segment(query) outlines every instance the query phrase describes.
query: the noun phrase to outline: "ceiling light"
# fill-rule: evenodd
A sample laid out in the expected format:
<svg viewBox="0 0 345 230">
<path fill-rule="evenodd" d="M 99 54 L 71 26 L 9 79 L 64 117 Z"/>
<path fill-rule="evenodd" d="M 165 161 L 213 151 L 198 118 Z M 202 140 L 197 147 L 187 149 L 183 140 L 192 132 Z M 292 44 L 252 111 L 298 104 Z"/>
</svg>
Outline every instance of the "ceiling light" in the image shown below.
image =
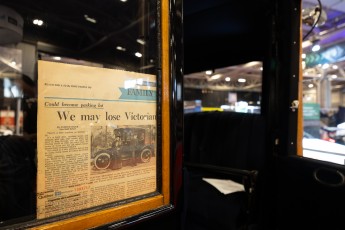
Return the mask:
<svg viewBox="0 0 345 230">
<path fill-rule="evenodd" d="M 326 69 L 330 67 L 331 66 L 327 63 L 326 63 L 322 65 L 322 69 Z"/>
<path fill-rule="evenodd" d="M 303 41 L 302 44 L 302 48 L 304 48 L 308 47 L 312 45 L 312 42 L 309 40 L 305 40 L 307 41 Z"/>
<path fill-rule="evenodd" d="M 213 74 L 213 71 L 212 70 L 208 70 L 204 73 L 207 75 L 209 75 Z"/>
<path fill-rule="evenodd" d="M 127 0 L 119 0 L 122 2 L 127 2 Z"/>
<path fill-rule="evenodd" d="M 220 74 L 216 74 L 210 77 L 212 78 L 209 79 L 214 80 L 218 79 L 223 75 Z"/>
<path fill-rule="evenodd" d="M 53 57 L 54 60 L 61 60 L 61 57 L 57 56 Z"/>
<path fill-rule="evenodd" d="M 86 20 L 92 23 L 96 23 L 98 21 L 94 18 L 90 17 L 89 16 L 85 14 L 84 16 L 85 20 Z"/>
<path fill-rule="evenodd" d="M 251 61 L 253 62 L 249 62 L 245 64 L 244 63 L 244 67 L 251 67 L 261 64 L 261 62 L 257 61 Z"/>
<path fill-rule="evenodd" d="M 303 52 L 301 56 L 303 60 L 304 59 L 306 58 L 306 54 L 304 53 Z"/>
<path fill-rule="evenodd" d="M 232 79 L 230 77 L 226 77 L 225 80 L 226 81 L 228 82 Z"/>
<path fill-rule="evenodd" d="M 338 70 L 338 66 L 337 65 L 333 65 L 332 68 L 336 70 L 337 68 Z"/>
<path fill-rule="evenodd" d="M 139 38 L 136 40 L 139 44 L 144 45 L 146 44 L 144 43 L 146 43 L 144 39 Z"/>
<path fill-rule="evenodd" d="M 34 19 L 33 22 L 33 24 L 40 26 L 44 25 L 43 24 L 43 21 L 39 19 Z"/>
<path fill-rule="evenodd" d="M 312 47 L 312 51 L 315 52 L 319 51 L 321 47 L 319 47 L 321 46 L 317 44 Z"/>
<path fill-rule="evenodd" d="M 308 85 L 308 88 L 313 88 L 314 85 L 312 83 Z"/>
<path fill-rule="evenodd" d="M 126 48 L 125 48 L 121 46 L 117 46 L 116 49 L 120 51 L 126 51 Z"/>
<path fill-rule="evenodd" d="M 142 58 L 142 54 L 138 52 L 137 53 L 136 51 L 135 56 L 140 58 L 141 56 Z"/>
<path fill-rule="evenodd" d="M 239 78 L 238 81 L 238 82 L 243 83 L 247 82 L 245 81 L 247 80 L 243 78 Z"/>
</svg>

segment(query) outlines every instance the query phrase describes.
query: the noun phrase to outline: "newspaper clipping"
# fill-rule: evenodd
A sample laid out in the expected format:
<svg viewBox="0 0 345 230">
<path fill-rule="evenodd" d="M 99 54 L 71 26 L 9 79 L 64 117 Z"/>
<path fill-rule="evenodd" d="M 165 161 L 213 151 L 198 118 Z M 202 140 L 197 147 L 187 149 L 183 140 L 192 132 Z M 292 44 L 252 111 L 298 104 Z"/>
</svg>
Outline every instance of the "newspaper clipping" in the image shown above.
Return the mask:
<svg viewBox="0 0 345 230">
<path fill-rule="evenodd" d="M 37 160 L 38 164 L 37 187 L 37 218 L 40 219 L 89 208 L 104 204 L 125 200 L 154 192 L 157 188 L 156 147 L 156 76 L 152 75 L 118 70 L 43 61 L 38 62 L 38 146 Z"/>
</svg>

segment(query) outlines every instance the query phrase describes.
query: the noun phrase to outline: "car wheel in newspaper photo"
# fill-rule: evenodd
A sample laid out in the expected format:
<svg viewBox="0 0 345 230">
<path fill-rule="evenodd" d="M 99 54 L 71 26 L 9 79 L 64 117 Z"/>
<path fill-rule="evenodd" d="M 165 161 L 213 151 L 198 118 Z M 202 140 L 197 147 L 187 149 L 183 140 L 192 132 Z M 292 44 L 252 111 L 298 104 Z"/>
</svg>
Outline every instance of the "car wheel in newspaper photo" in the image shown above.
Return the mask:
<svg viewBox="0 0 345 230">
<path fill-rule="evenodd" d="M 139 158 L 141 163 L 145 163 L 149 162 L 152 156 L 152 150 L 149 148 L 144 148 L 140 153 L 140 154 Z"/>
<path fill-rule="evenodd" d="M 94 164 L 95 168 L 99 170 L 111 168 L 109 169 L 117 169 L 122 168 L 122 162 L 120 158 L 119 160 L 118 153 L 114 153 L 110 151 L 103 150 L 97 153 L 96 154 L 94 161 Z"/>
<path fill-rule="evenodd" d="M 111 162 L 110 155 L 111 154 L 104 152 L 102 152 L 98 154 L 95 158 L 94 162 L 94 166 L 98 169 L 104 169 L 108 168 Z"/>
</svg>

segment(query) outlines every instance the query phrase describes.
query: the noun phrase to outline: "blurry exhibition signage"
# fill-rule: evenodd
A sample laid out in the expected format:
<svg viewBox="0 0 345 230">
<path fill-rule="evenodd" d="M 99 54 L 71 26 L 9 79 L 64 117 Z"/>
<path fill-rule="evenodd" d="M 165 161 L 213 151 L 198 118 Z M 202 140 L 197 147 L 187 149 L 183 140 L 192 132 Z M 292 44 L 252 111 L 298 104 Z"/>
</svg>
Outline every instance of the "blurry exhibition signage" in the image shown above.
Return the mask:
<svg viewBox="0 0 345 230">
<path fill-rule="evenodd" d="M 303 116 L 304 120 L 319 120 L 320 118 L 320 105 L 316 103 L 304 103 L 303 106 Z"/>
<path fill-rule="evenodd" d="M 119 205 L 125 204 L 154 194 L 157 190 L 156 141 L 156 76 L 152 75 L 125 71 L 59 63 L 39 61 L 38 66 L 38 163 L 37 188 L 37 218 L 40 219 L 98 206 L 114 202 Z"/>
<path fill-rule="evenodd" d="M 191 101 L 184 101 L 184 113 L 201 112 L 202 110 L 202 104 L 201 100 L 193 100 Z"/>
<path fill-rule="evenodd" d="M 305 60 L 305 64 L 307 68 L 310 68 L 315 66 L 319 64 L 332 63 L 333 63 L 344 60 L 345 58 L 345 42 L 335 45 L 331 46 L 325 49 L 321 49 L 320 51 L 316 52 L 312 52 L 307 54 Z"/>
</svg>

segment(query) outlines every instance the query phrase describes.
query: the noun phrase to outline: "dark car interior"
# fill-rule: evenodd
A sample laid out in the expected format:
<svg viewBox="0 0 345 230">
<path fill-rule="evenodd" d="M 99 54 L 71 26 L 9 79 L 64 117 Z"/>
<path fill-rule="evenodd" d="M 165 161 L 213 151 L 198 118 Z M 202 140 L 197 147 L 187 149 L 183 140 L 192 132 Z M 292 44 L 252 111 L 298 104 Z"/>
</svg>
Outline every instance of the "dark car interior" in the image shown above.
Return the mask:
<svg viewBox="0 0 345 230">
<path fill-rule="evenodd" d="M 298 31 L 300 2 L 296 1 L 227 1 L 203 1 L 202 5 L 198 1 L 186 0 L 184 4 L 184 60 L 185 74 L 230 66 L 256 61 L 263 62 L 262 82 L 261 109 L 260 114 L 249 114 L 241 113 L 234 115 L 223 112 L 223 118 L 215 112 L 203 112 L 203 115 L 185 114 L 184 118 L 185 194 L 185 215 L 183 221 L 185 229 L 210 229 L 215 226 L 220 229 L 275 229 L 275 223 L 271 220 L 276 218 L 276 202 L 271 200 L 275 181 L 280 179 L 273 176 L 273 170 L 270 166 L 276 151 L 286 154 L 295 150 L 285 148 L 292 133 L 285 132 L 293 125 L 287 123 L 291 118 L 285 106 L 292 94 L 290 78 L 294 73 L 298 73 L 299 35 Z M 249 180 L 254 182 L 245 191 L 223 196 L 211 186 L 202 180 L 206 177 L 223 178 L 237 181 L 245 179 L 244 172 L 255 172 L 255 176 L 251 175 Z M 278 135 L 284 146 L 282 149 L 272 149 L 274 135 Z M 280 190 L 282 198 L 289 195 Z M 286 100 L 278 102 L 272 98 L 279 98 Z M 232 173 L 238 170 L 242 173 Z M 212 198 L 202 200 L 206 197 Z"/>
<path fill-rule="evenodd" d="M 185 229 L 210 229 L 214 228 L 223 229 L 252 228 L 257 224 L 258 201 L 261 184 L 261 177 L 264 173 L 265 149 L 265 126 L 263 117 L 258 114 L 210 111 L 212 112 L 191 113 L 185 114 L 184 151 L 184 209 L 183 218 Z M 205 182 L 208 178 L 234 181 L 243 185 L 243 190 L 239 191 L 219 192 L 216 188 Z"/>
<path fill-rule="evenodd" d="M 215 112 L 202 115 L 192 114 L 185 114 L 184 146 L 185 162 L 185 200 L 185 212 L 187 217 L 184 221 L 186 229 L 213 229 L 208 223 L 222 229 L 343 229 L 343 224 L 340 220 L 343 213 L 343 199 L 338 195 L 344 192 L 344 186 L 326 186 L 315 179 L 315 175 L 322 171 L 324 178 L 336 180 L 338 173 L 344 171 L 342 167 L 297 156 L 296 138 L 297 117 L 290 113 L 288 105 L 297 94 L 297 84 L 300 67 L 300 42 L 313 37 L 320 30 L 328 31 L 330 27 L 338 28 L 337 24 L 342 22 L 341 10 L 331 9 L 336 3 L 328 1 L 203 1 L 185 0 L 184 5 L 184 58 L 185 74 L 255 61 L 263 62 L 261 110 L 260 116 L 266 126 L 248 132 L 253 135 L 242 138 L 242 132 L 249 127 L 238 121 L 228 127 L 225 121 L 219 130 L 209 133 L 205 130 L 215 130 L 221 119 L 215 119 Z M 256 210 L 246 209 L 245 213 L 253 214 L 241 220 L 240 209 L 240 200 L 248 202 L 248 197 L 235 197 L 236 193 L 225 197 L 201 179 L 217 173 L 219 178 L 234 179 L 233 170 L 238 168 L 246 170 L 257 170 L 258 174 L 254 192 Z M 319 10 L 323 2 L 323 8 L 328 14 L 329 19 L 322 27 L 316 28 L 310 24 L 306 26 L 306 21 L 300 21 L 302 4 L 304 8 L 310 7 Z M 258 146 L 253 150 L 243 154 L 236 147 L 239 143 L 250 146 Z M 259 157 L 254 161 L 259 165 L 240 165 L 240 159 L 250 163 L 253 156 Z M 232 142 L 235 138 L 225 137 L 235 131 L 238 141 Z M 255 141 L 263 143 L 264 154 Z M 304 29 L 300 38 L 300 25 Z M 303 20 L 309 18 L 303 13 Z M 201 200 L 206 197 L 213 197 L 208 200 Z M 233 119 L 229 117 L 225 120 L 229 122 Z M 254 134 L 260 129 L 262 134 Z M 244 113 L 241 119 L 246 120 Z M 318 20 L 326 20 L 321 16 Z M 217 207 L 211 206 L 219 202 Z M 196 148 L 190 149 L 190 144 Z M 194 183 L 194 188 L 188 187 Z M 259 141 L 258 136 L 264 139 Z M 203 130 L 203 125 L 208 127 Z M 188 208 L 190 203 L 193 208 Z"/>
<path fill-rule="evenodd" d="M 184 204 L 182 221 L 184 229 L 256 229 L 258 222 L 260 193 L 262 184 L 261 179 L 263 175 L 266 156 L 265 117 L 261 114 L 253 114 L 213 111 L 200 113 L 188 113 L 184 115 Z M 236 65 L 254 61 L 259 61 L 265 64 L 270 54 L 270 44 L 274 36 L 272 33 L 275 20 L 275 6 L 274 1 L 228 1 L 224 0 L 210 1 L 201 1 L 186 0 L 184 4 L 184 60 L 185 74 Z M 243 184 L 245 188 L 243 192 L 236 192 L 226 195 L 222 194 L 214 187 L 204 181 L 205 178 L 215 178 L 235 181 Z"/>
</svg>

